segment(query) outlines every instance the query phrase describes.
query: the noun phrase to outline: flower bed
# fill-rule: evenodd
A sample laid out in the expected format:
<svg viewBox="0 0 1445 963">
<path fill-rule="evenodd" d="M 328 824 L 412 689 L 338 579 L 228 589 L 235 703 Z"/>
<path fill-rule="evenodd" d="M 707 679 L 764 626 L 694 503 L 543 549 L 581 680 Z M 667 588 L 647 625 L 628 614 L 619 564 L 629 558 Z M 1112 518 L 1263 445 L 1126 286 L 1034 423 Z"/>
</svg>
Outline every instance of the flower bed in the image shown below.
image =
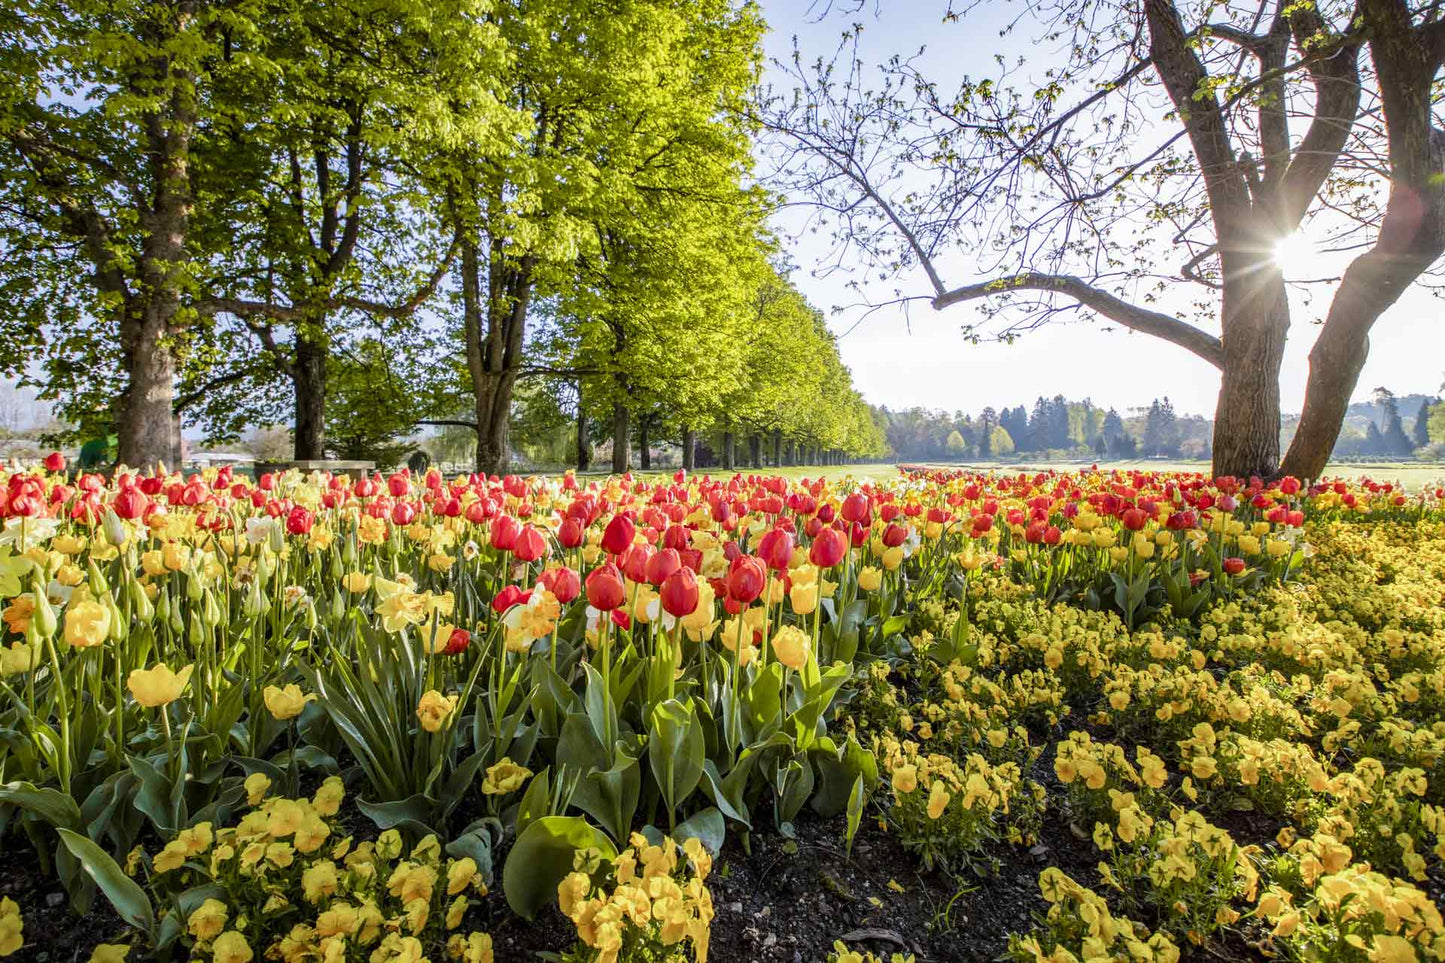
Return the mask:
<svg viewBox="0 0 1445 963">
<path fill-rule="evenodd" d="M 956 877 L 982 889 L 1021 866 L 1037 880 L 1036 919 L 994 947 L 953 948 L 959 957 L 1170 959 L 1233 939 L 1301 959 L 1442 959 L 1445 943 L 1438 907 L 1445 749 L 1445 508 L 1440 490 L 1410 493 L 1370 482 L 1303 485 L 1144 472 L 992 475 L 914 469 L 876 486 L 764 477 L 633 479 L 271 476 L 68 476 L 58 461 L 43 472 L 0 474 L 1 794 L 6 850 L 28 850 L 79 910 L 107 900 L 129 927 L 95 959 L 492 960 L 495 928 L 529 919 L 569 961 L 708 958 L 719 853 L 745 862 L 754 844 L 830 830 L 843 857 L 859 840 L 886 838 L 928 879 Z M 840 922 L 805 958 L 885 949 Z M 22 948 L 29 906 L 0 907 L 0 955 Z M 1059 829 L 1077 836 L 1087 861 L 1048 866 Z"/>
</svg>

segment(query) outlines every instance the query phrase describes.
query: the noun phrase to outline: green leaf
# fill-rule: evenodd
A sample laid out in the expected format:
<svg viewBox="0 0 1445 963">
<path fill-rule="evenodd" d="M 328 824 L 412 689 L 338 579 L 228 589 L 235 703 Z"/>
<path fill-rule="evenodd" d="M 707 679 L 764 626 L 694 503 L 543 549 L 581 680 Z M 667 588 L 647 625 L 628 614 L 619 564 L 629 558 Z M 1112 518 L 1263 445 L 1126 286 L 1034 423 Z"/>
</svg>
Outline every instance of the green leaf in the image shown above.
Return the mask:
<svg viewBox="0 0 1445 963">
<path fill-rule="evenodd" d="M 694 790 L 702 776 L 705 746 L 701 728 L 697 723 L 690 704 L 673 699 L 654 705 L 649 717 L 648 757 L 652 772 L 661 792 L 670 817 Z"/>
<path fill-rule="evenodd" d="M 117 863 L 88 837 L 61 827 L 58 832 L 65 847 L 79 860 L 84 871 L 96 882 L 123 920 L 150 936 L 154 935 L 155 921 L 152 905 L 142 888 L 125 874 Z"/>
<path fill-rule="evenodd" d="M 618 853 L 608 836 L 579 817 L 547 816 L 532 822 L 518 839 L 508 855 L 503 872 L 503 888 L 508 904 L 515 913 L 529 920 L 556 899 L 557 886 L 573 869 L 574 854 L 579 850 L 597 849 L 606 860 L 614 859 Z"/>
<path fill-rule="evenodd" d="M 855 781 L 849 796 L 846 812 L 847 824 L 845 835 L 845 851 L 850 855 L 853 842 L 860 825 L 866 798 L 866 791 L 861 773 Z"/>
<path fill-rule="evenodd" d="M 551 802 L 550 767 L 546 767 L 534 776 L 527 788 L 517 810 L 515 830 L 519 836 L 531 822 L 550 814 Z"/>
<path fill-rule="evenodd" d="M 677 826 L 671 835 L 680 844 L 691 838 L 697 838 L 711 854 L 716 855 L 720 852 L 726 833 L 725 821 L 721 812 L 716 807 L 707 807 Z"/>
<path fill-rule="evenodd" d="M 81 810 L 70 795 L 48 788 L 39 788 L 28 782 L 13 782 L 0 787 L 0 802 L 11 803 L 37 816 L 58 829 L 80 830 L 81 826 Z"/>
</svg>

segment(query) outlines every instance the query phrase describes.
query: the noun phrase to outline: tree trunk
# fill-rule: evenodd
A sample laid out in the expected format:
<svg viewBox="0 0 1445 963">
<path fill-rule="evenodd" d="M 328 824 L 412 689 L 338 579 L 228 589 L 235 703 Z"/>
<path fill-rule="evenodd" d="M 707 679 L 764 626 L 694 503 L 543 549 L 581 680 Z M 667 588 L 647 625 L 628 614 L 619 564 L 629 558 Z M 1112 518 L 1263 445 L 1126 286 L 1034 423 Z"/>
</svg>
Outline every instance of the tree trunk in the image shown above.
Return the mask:
<svg viewBox="0 0 1445 963">
<path fill-rule="evenodd" d="M 616 474 L 626 473 L 629 469 L 630 455 L 629 429 L 630 425 L 630 413 L 624 405 L 619 402 L 614 404 L 613 421 L 613 440 L 612 471 Z"/>
<path fill-rule="evenodd" d="M 325 458 L 325 430 L 324 415 L 327 381 L 327 345 L 304 328 L 298 328 L 292 372 L 295 404 L 294 417 L 294 459 L 299 460 L 321 460 Z"/>
<path fill-rule="evenodd" d="M 119 400 L 117 415 L 118 458 L 121 463 L 136 469 L 152 469 L 162 461 L 172 468 L 178 467 L 179 455 L 173 417 L 175 365 L 173 357 L 161 340 L 169 333 L 168 320 L 174 313 L 174 301 L 158 295 L 136 316 L 121 321 L 121 341 L 128 383 Z"/>
<path fill-rule="evenodd" d="M 682 468 L 689 472 L 695 470 L 696 464 L 696 433 L 691 427 L 684 427 L 682 431 Z"/>
<path fill-rule="evenodd" d="M 722 448 L 723 446 L 722 459 L 723 461 L 722 466 L 724 470 L 730 472 L 735 470 L 736 444 L 736 440 L 734 434 L 730 431 L 725 431 L 723 435 Z"/>
<path fill-rule="evenodd" d="M 1213 474 L 1217 477 L 1228 475 L 1248 480 L 1249 476 L 1272 477 L 1279 464 L 1280 401 L 1279 378 L 1290 319 L 1287 296 L 1281 272 L 1269 252 L 1270 228 L 1253 224 L 1243 239 L 1222 246 L 1221 261 L 1223 266 L 1222 329 L 1223 361 L 1213 436 Z"/>
<path fill-rule="evenodd" d="M 773 452 L 772 456 L 774 468 L 780 468 L 783 464 L 783 449 L 781 431 L 775 429 L 773 436 L 772 443 Z"/>
<path fill-rule="evenodd" d="M 1369 348 L 1368 333 L 1381 314 L 1445 252 L 1445 135 L 1433 127 L 1432 111 L 1435 76 L 1441 64 L 1441 45 L 1425 42 L 1424 28 L 1415 28 L 1404 5 L 1365 3 L 1371 55 L 1376 67 L 1389 143 L 1390 195 L 1375 245 L 1349 265 L 1332 301 L 1326 322 L 1310 353 L 1310 370 L 1299 427 L 1279 472 L 1307 480 L 1318 479 L 1328 462 Z"/>
<path fill-rule="evenodd" d="M 481 276 L 479 251 L 474 241 L 462 241 L 462 296 L 468 368 L 475 397 L 478 442 L 476 456 L 477 471 L 497 476 L 506 472 L 509 460 L 509 422 L 512 394 L 522 361 L 526 317 L 531 296 L 533 259 L 529 254 L 513 262 L 505 252 L 504 239 L 494 238 L 488 272 L 488 294 L 484 313 L 480 288 Z"/>
<path fill-rule="evenodd" d="M 509 427 L 510 403 L 515 380 L 514 372 L 493 373 L 484 372 L 479 380 L 480 384 L 476 399 L 476 423 L 478 427 L 478 441 L 476 457 L 477 471 L 488 475 L 499 475 L 507 473 L 509 460 Z"/>
<path fill-rule="evenodd" d="M 578 405 L 576 435 L 576 467 L 579 472 L 585 472 L 590 468 L 592 453 L 582 401 L 582 386 L 579 381 L 578 388 Z"/>
<path fill-rule="evenodd" d="M 750 466 L 755 470 L 761 467 L 761 438 L 756 434 L 749 436 L 749 452 Z"/>
<path fill-rule="evenodd" d="M 645 472 L 652 468 L 651 460 L 649 426 L 650 416 L 645 415 L 639 418 L 638 425 L 639 457 L 640 468 Z"/>
</svg>

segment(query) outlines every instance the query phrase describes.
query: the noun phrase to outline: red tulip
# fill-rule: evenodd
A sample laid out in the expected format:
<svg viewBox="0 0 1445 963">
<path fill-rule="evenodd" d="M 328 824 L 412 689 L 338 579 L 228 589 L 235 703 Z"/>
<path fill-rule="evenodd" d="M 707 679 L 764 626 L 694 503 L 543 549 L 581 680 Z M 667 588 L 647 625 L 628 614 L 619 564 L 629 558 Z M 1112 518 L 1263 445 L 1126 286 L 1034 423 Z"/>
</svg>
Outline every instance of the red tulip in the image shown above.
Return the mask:
<svg viewBox="0 0 1445 963">
<path fill-rule="evenodd" d="M 810 547 L 809 558 L 812 563 L 822 569 L 832 568 L 841 562 L 848 549 L 847 539 L 842 533 L 832 528 L 826 528 L 818 531 Z"/>
<path fill-rule="evenodd" d="M 548 554 L 549 548 L 543 535 L 532 525 L 525 525 L 514 539 L 515 543 L 512 552 L 517 559 L 524 562 L 532 562 L 542 558 Z"/>
<path fill-rule="evenodd" d="M 539 583 L 556 597 L 561 604 L 567 604 L 576 599 L 581 593 L 581 581 L 577 572 L 568 566 L 544 571 L 539 578 Z"/>
<path fill-rule="evenodd" d="M 565 547 L 570 549 L 579 547 L 584 542 L 585 534 L 583 526 L 576 518 L 569 516 L 563 520 L 558 532 L 558 540 Z"/>
<path fill-rule="evenodd" d="M 415 519 L 416 513 L 415 507 L 408 502 L 403 501 L 395 503 L 391 511 L 391 521 L 398 526 L 404 526 L 408 525 Z"/>
<path fill-rule="evenodd" d="M 446 645 L 443 649 L 441 654 L 448 655 L 459 654 L 467 649 L 471 640 L 470 632 L 461 628 L 454 628 Z"/>
<path fill-rule="evenodd" d="M 668 548 L 655 553 L 648 559 L 644 573 L 646 581 L 655 586 L 659 586 L 682 567 L 680 554 L 674 549 Z"/>
<path fill-rule="evenodd" d="M 663 610 L 677 618 L 692 614 L 697 608 L 699 600 L 699 589 L 696 577 L 690 568 L 678 568 L 670 574 L 662 584 L 660 591 L 660 599 Z"/>
<path fill-rule="evenodd" d="M 64 471 L 66 466 L 66 460 L 62 454 L 58 452 L 52 452 L 44 458 L 44 466 L 48 472 L 55 473 L 59 473 Z"/>
<path fill-rule="evenodd" d="M 907 527 L 896 524 L 889 524 L 882 535 L 882 540 L 885 546 L 890 548 L 902 545 L 907 539 L 908 535 L 908 531 Z"/>
<path fill-rule="evenodd" d="M 653 554 L 651 546 L 644 543 L 634 543 L 621 553 L 616 559 L 616 563 L 627 579 L 637 583 L 647 581 L 647 566 Z"/>
<path fill-rule="evenodd" d="M 745 606 L 757 599 L 762 593 L 766 579 L 766 569 L 762 561 L 755 556 L 743 555 L 733 560 L 726 580 L 728 597 Z"/>
<path fill-rule="evenodd" d="M 594 569 L 587 577 L 585 585 L 588 602 L 591 607 L 600 611 L 609 612 L 620 607 L 624 600 L 624 587 L 622 574 L 615 564 L 608 562 Z"/>
<path fill-rule="evenodd" d="M 499 591 L 491 602 L 492 609 L 499 614 L 503 613 L 513 606 L 519 604 L 525 604 L 530 598 L 530 592 L 525 592 L 517 585 L 509 584 Z"/>
<path fill-rule="evenodd" d="M 764 534 L 759 543 L 757 554 L 769 568 L 779 571 L 785 571 L 789 566 L 794 550 L 794 542 L 792 534 L 784 530 L 776 528 Z"/>
<path fill-rule="evenodd" d="M 1125 528 L 1131 531 L 1138 531 L 1144 528 L 1147 523 L 1149 515 L 1139 508 L 1129 508 L 1122 513 L 1121 521 Z"/>
<path fill-rule="evenodd" d="M 490 546 L 500 551 L 511 551 L 515 548 L 521 529 L 520 523 L 510 516 L 506 515 L 500 515 L 492 521 L 490 532 Z"/>
<path fill-rule="evenodd" d="M 140 517 L 145 510 L 147 499 L 138 489 L 132 487 L 121 490 L 112 503 L 113 509 L 120 518 L 128 520 L 133 520 Z"/>
<path fill-rule="evenodd" d="M 311 532 L 314 522 L 314 515 L 303 507 L 295 506 L 287 516 L 286 525 L 288 533 L 292 535 L 306 535 Z"/>
<path fill-rule="evenodd" d="M 411 486 L 409 477 L 399 472 L 390 476 L 387 480 L 388 490 L 393 497 L 400 498 L 405 497 L 410 491 Z"/>
<path fill-rule="evenodd" d="M 611 555 L 618 555 L 633 544 L 635 536 L 635 524 L 629 516 L 619 514 L 614 516 L 605 529 L 602 541 L 602 548 Z"/>
<path fill-rule="evenodd" d="M 859 492 L 854 492 L 844 499 L 841 510 L 841 515 L 846 521 L 862 523 L 867 523 L 871 521 L 871 507 L 869 497 Z"/>
<path fill-rule="evenodd" d="M 1223 570 L 1228 574 L 1232 576 L 1237 575 L 1244 571 L 1246 564 L 1245 559 L 1237 557 L 1226 557 L 1223 561 Z"/>
</svg>

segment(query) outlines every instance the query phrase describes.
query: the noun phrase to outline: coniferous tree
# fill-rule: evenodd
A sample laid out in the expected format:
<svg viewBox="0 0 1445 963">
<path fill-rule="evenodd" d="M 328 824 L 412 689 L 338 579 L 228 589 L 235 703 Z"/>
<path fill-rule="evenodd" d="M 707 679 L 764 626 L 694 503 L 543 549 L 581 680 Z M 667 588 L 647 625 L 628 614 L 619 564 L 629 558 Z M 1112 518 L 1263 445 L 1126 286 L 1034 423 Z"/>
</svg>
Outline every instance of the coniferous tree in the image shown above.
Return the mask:
<svg viewBox="0 0 1445 963">
<path fill-rule="evenodd" d="M 1415 418 L 1411 434 L 1412 445 L 1417 448 L 1426 446 L 1430 444 L 1430 438 L 1428 426 L 1431 406 L 1431 402 L 1428 398 L 1422 401 Z"/>
</svg>

